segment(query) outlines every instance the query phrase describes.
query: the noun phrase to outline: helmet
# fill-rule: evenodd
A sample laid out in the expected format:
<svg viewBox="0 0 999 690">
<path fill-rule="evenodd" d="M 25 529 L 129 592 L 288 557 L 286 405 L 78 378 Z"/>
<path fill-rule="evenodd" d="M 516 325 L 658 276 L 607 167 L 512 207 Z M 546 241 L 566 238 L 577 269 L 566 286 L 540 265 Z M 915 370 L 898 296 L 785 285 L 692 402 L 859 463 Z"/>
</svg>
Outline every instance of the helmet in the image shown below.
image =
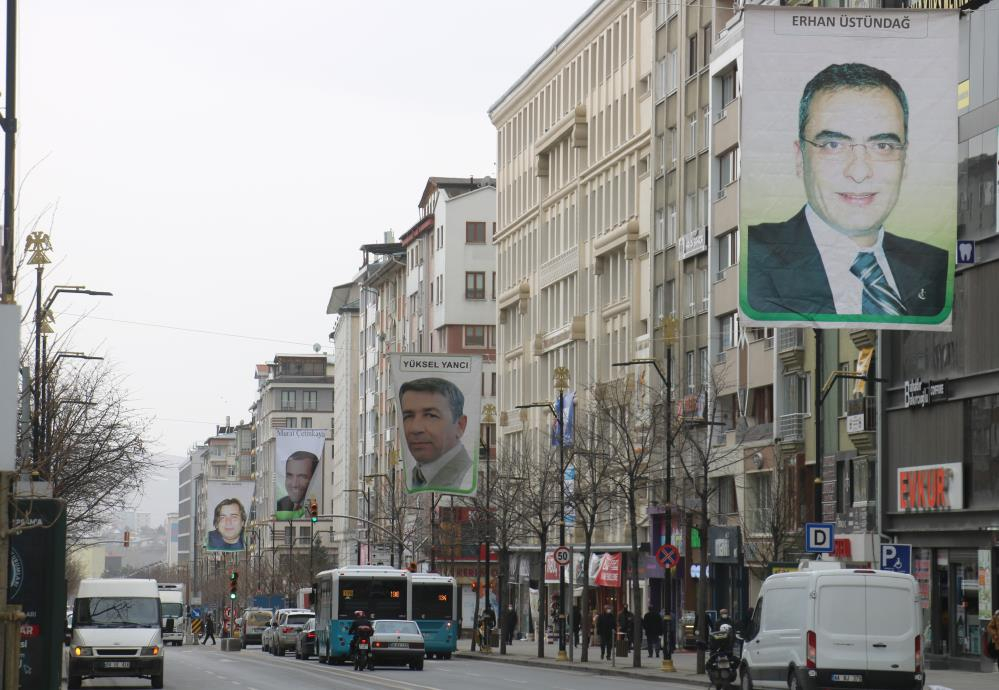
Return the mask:
<svg viewBox="0 0 999 690">
<path fill-rule="evenodd" d="M 365 612 L 362 610 L 356 610 L 354 613 L 355 618 L 361 618 L 365 616 Z"/>
<path fill-rule="evenodd" d="M 733 627 L 729 624 L 725 623 L 726 624 L 722 624 L 719 628 L 719 632 L 728 633 L 730 633 Z"/>
</svg>

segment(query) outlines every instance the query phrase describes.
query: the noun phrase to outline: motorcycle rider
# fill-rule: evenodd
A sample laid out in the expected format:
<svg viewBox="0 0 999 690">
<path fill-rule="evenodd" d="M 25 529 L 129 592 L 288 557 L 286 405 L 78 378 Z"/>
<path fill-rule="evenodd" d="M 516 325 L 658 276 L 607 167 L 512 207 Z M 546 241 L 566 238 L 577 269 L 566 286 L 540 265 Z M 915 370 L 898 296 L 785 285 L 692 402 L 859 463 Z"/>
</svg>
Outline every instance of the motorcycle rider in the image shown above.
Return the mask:
<svg viewBox="0 0 999 690">
<path fill-rule="evenodd" d="M 369 640 L 373 632 L 373 628 L 370 620 L 362 609 L 354 612 L 354 619 L 349 628 L 348 632 L 352 637 L 350 645 L 350 652 L 351 656 L 356 658 L 357 644 L 359 640 Z"/>
</svg>

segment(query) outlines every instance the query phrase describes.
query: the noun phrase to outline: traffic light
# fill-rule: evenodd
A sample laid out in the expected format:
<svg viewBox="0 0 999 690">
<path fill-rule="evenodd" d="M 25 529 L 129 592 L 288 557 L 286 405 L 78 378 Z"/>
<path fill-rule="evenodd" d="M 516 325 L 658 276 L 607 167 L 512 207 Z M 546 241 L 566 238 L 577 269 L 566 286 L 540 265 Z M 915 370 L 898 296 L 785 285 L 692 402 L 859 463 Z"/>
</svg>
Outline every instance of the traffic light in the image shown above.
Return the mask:
<svg viewBox="0 0 999 690">
<path fill-rule="evenodd" d="M 129 531 L 125 530 L 123 534 L 123 547 L 127 548 L 128 546 L 129 548 L 130 540 L 130 535 Z"/>
<path fill-rule="evenodd" d="M 309 509 L 309 513 L 311 518 L 312 523 L 318 523 L 318 503 L 316 499 L 310 499 Z"/>
<path fill-rule="evenodd" d="M 229 591 L 229 598 L 232 600 L 237 600 L 238 578 L 239 576 L 238 571 L 233 570 L 230 576 Z"/>
<path fill-rule="evenodd" d="M 471 584 L 471 589 L 474 593 L 478 591 L 478 582 L 474 580 Z"/>
</svg>

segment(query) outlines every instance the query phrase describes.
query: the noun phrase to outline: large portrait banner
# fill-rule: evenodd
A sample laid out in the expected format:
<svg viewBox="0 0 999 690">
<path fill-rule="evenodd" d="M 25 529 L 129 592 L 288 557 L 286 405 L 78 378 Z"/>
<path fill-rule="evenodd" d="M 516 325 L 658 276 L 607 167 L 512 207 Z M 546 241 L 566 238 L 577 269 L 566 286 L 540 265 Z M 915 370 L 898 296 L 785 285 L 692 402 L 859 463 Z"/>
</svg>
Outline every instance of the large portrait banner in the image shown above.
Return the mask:
<svg viewBox="0 0 999 690">
<path fill-rule="evenodd" d="M 244 551 L 246 547 L 245 532 L 254 492 L 255 483 L 250 481 L 207 480 L 206 485 L 206 495 L 208 520 L 206 525 L 203 544 L 206 551 Z"/>
<path fill-rule="evenodd" d="M 390 384 L 394 392 L 400 433 L 400 447 L 407 493 L 431 492 L 472 496 L 476 493 L 480 444 L 479 434 L 481 413 L 482 361 L 480 356 L 412 353 L 402 354 L 390 355 Z"/>
<path fill-rule="evenodd" d="M 740 309 L 744 324 L 763 326 L 949 330 L 952 309 L 957 219 L 957 110 L 956 103 L 958 27 L 957 11 L 855 10 L 746 5 L 740 155 Z"/>
<path fill-rule="evenodd" d="M 321 504 L 322 473 L 320 472 L 327 433 L 321 429 L 275 429 L 275 466 L 276 478 L 275 495 L 276 499 L 275 512 L 275 520 L 291 520 L 306 517 L 310 500 L 315 499 Z"/>
</svg>

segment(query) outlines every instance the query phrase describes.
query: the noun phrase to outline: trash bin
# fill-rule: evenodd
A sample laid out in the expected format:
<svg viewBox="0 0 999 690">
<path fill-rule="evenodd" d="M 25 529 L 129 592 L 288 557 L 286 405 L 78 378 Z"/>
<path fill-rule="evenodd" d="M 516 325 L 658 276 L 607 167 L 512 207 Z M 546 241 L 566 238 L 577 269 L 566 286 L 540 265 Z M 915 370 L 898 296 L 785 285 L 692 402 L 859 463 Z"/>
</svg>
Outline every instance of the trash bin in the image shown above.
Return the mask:
<svg viewBox="0 0 999 690">
<path fill-rule="evenodd" d="M 615 647 L 616 645 L 615 653 L 617 657 L 627 657 L 629 653 L 627 639 L 624 633 L 618 632 Z"/>
</svg>

